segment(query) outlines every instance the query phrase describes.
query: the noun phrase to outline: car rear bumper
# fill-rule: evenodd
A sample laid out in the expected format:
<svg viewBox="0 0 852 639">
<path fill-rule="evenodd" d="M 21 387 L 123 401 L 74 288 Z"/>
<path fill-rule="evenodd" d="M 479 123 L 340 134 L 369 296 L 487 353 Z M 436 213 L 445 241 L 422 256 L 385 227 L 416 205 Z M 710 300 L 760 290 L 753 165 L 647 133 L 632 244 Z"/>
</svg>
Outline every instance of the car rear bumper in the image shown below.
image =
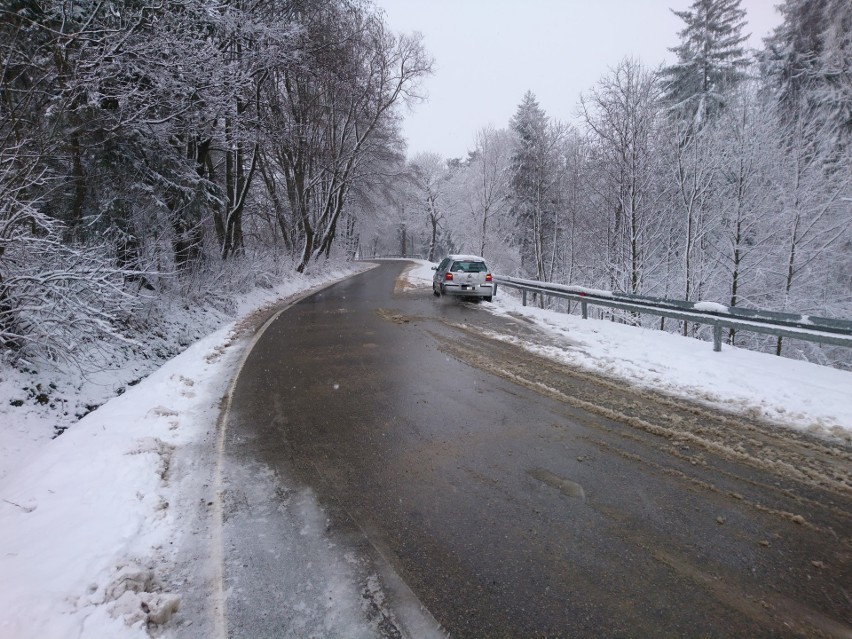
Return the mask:
<svg viewBox="0 0 852 639">
<path fill-rule="evenodd" d="M 446 295 L 472 297 L 492 297 L 494 288 L 492 284 L 462 287 L 462 285 L 448 283 L 444 283 L 443 288 L 443 293 Z"/>
</svg>

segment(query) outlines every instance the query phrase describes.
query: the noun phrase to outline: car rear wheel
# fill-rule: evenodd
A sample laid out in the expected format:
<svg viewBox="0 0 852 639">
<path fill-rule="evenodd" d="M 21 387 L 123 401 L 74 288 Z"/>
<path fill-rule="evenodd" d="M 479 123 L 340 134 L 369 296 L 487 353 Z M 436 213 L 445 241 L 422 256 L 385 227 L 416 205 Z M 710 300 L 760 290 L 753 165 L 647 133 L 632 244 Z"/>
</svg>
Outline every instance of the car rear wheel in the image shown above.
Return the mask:
<svg viewBox="0 0 852 639">
<path fill-rule="evenodd" d="M 432 286 L 434 296 L 439 297 L 440 295 L 439 291 L 436 289 L 434 283 L 433 284 L 433 288 Z"/>
<path fill-rule="evenodd" d="M 490 302 L 488 303 L 492 302 L 493 298 L 493 296 L 487 296 L 483 299 L 485 299 L 485 301 Z"/>
</svg>

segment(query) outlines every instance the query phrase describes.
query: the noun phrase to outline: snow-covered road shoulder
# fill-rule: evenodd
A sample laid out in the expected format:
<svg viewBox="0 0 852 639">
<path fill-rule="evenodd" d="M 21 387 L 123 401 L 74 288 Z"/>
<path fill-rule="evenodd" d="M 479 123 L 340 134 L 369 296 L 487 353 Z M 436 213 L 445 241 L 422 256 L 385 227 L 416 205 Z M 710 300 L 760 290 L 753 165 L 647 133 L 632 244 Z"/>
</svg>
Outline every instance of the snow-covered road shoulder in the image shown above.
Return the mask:
<svg viewBox="0 0 852 639">
<path fill-rule="evenodd" d="M 524 305 L 506 289 L 499 289 L 493 304 L 482 304 L 481 308 L 499 315 L 523 316 L 557 339 L 559 347 L 521 342 L 507 336 L 493 336 L 516 342 L 521 346 L 547 357 L 644 388 L 689 399 L 722 410 L 740 414 L 852 444 L 852 372 L 724 345 L 721 353 L 714 352 L 708 342 L 655 330 L 633 327 L 608 321 L 587 319 Z M 427 291 L 431 283 L 433 264 L 420 260 L 406 275 L 409 285 Z"/>
<path fill-rule="evenodd" d="M 171 506 L 174 484 L 181 480 L 169 473 L 174 452 L 215 426 L 219 400 L 226 386 L 233 353 L 226 348 L 230 326 L 194 344 L 125 394 L 110 401 L 87 416 L 4 482 L 0 510 L 0 545 L 4 550 L 0 599 L 4 612 L 0 625 L 4 637 L 120 636 L 132 625 L 141 631 L 149 621 L 165 622 L 179 604 L 179 595 L 165 593 L 151 559 L 168 562 L 178 515 Z"/>
</svg>

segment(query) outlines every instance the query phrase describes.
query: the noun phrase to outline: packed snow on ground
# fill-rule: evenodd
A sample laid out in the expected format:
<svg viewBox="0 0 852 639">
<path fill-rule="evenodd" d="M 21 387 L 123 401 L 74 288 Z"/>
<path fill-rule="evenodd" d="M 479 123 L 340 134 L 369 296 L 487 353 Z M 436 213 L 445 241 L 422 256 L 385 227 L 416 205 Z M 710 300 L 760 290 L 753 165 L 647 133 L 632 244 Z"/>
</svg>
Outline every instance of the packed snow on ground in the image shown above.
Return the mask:
<svg viewBox="0 0 852 639">
<path fill-rule="evenodd" d="M 123 361 L 115 370 L 80 376 L 80 370 L 49 375 L 35 365 L 0 372 L 0 604 L 0 637 L 5 639 L 100 638 L 146 637 L 179 611 L 183 593 L 167 575 L 176 562 L 175 549 L 188 534 L 197 534 L 204 545 L 210 531 L 189 531 L 187 495 L 209 481 L 211 468 L 198 459 L 198 449 L 212 451 L 219 405 L 248 340 L 235 336 L 239 320 L 266 306 L 368 267 L 361 264 L 342 266 L 309 276 L 292 275 L 285 282 L 247 294 L 240 302 L 235 321 L 224 323 L 222 314 L 207 320 L 222 327 L 196 342 L 148 376 L 151 363 L 143 358 Z M 74 411 L 88 411 L 112 394 L 113 398 L 75 422 Z M 55 425 L 71 426 L 61 436 L 50 440 Z"/>
<path fill-rule="evenodd" d="M 701 402 L 726 411 L 741 413 L 783 425 L 848 442 L 852 441 L 852 373 L 824 366 L 723 345 L 721 353 L 714 352 L 711 343 L 665 332 L 549 311 L 522 304 L 509 288 L 499 286 L 493 304 L 482 304 L 481 308 L 497 314 L 523 315 L 560 340 L 562 347 L 548 347 L 524 342 L 519 345 L 554 359 L 639 386 Z M 413 286 L 430 287 L 432 275 L 430 262 L 418 261 L 417 266 L 406 274 Z"/>
</svg>

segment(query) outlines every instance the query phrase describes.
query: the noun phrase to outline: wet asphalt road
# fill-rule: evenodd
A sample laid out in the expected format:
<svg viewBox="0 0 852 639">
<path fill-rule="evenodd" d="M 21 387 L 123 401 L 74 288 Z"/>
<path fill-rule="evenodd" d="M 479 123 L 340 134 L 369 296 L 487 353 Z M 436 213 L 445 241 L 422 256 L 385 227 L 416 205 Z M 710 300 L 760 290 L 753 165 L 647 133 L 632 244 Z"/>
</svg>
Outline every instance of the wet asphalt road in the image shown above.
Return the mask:
<svg viewBox="0 0 852 639">
<path fill-rule="evenodd" d="M 228 445 L 234 455 L 257 461 L 314 490 L 355 547 L 370 542 L 453 637 L 852 637 L 852 499 L 849 449 L 705 413 L 697 408 L 636 392 L 538 358 L 516 347 L 490 338 L 492 332 L 528 340 L 545 339 L 519 319 L 494 317 L 481 305 L 433 298 L 428 289 L 403 290 L 396 278 L 406 264 L 393 261 L 324 290 L 287 310 L 269 327 L 248 358 L 235 388 Z M 249 610 L 230 610 L 232 616 L 251 615 Z"/>
</svg>

